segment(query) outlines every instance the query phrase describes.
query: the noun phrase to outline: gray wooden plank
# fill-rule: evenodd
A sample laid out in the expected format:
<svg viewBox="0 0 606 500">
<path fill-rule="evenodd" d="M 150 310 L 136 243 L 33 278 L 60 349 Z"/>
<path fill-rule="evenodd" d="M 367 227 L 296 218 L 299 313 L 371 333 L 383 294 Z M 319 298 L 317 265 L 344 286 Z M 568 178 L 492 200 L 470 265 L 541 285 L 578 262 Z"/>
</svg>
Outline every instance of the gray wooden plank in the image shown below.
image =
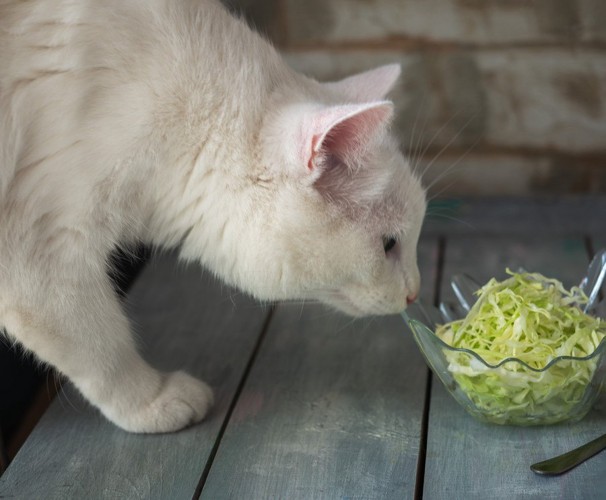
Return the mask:
<svg viewBox="0 0 606 500">
<path fill-rule="evenodd" d="M 577 235 L 593 233 L 599 234 L 604 231 L 604 215 L 606 211 L 606 194 L 591 196 L 554 196 L 523 198 L 483 198 L 437 199 L 430 203 L 424 229 L 425 234 L 486 234 L 497 235 L 510 234 Z"/>
<path fill-rule="evenodd" d="M 470 499 L 535 499 L 553 498 L 582 499 L 603 498 L 606 490 L 606 477 L 603 472 L 606 465 L 606 454 L 598 456 L 562 477 L 540 477 L 530 471 L 529 465 L 569 450 L 604 433 L 606 418 L 606 404 L 603 397 L 587 417 L 579 423 L 540 427 L 519 427 L 484 424 L 473 419 L 448 395 L 438 379 L 433 377 L 428 430 L 427 458 L 423 497 L 427 499 L 463 498 Z M 466 272 L 476 276 L 482 282 L 493 276 L 502 276 L 505 265 L 515 268 L 521 265 L 527 269 L 559 278 L 569 285 L 577 283 L 585 270 L 588 260 L 584 240 L 536 237 L 513 238 L 509 237 L 492 238 L 479 236 L 451 238 L 447 240 L 444 274 L 445 281 L 454 273 Z M 444 289 L 445 296 L 451 291 Z"/>
<path fill-rule="evenodd" d="M 248 299 L 220 285 L 197 267 L 178 263 L 173 255 L 161 255 L 152 260 L 135 284 L 129 295 L 129 312 L 141 339 L 145 356 L 157 367 L 165 370 L 182 369 L 207 381 L 215 390 L 216 405 L 205 422 L 177 433 L 161 435 L 135 435 L 124 432 L 108 422 L 69 388 L 54 402 L 0 481 L 0 497 L 32 499 L 101 498 L 188 498 L 192 497 L 268 312 Z"/>
<path fill-rule="evenodd" d="M 316 306 L 281 305 L 276 312 L 255 364 L 227 428 L 202 493 L 202 498 L 382 498 L 411 498 L 414 491 L 421 432 L 427 370 L 411 336 L 399 316 L 354 321 Z M 419 250 L 422 275 L 426 278 L 421 294 L 431 298 L 437 250 L 437 240 L 421 241 Z"/>
<path fill-rule="evenodd" d="M 446 243 L 441 294 L 447 299 L 455 297 L 447 283 L 453 275 L 460 273 L 468 273 L 482 284 L 492 277 L 503 278 L 507 276 L 505 270 L 508 266 L 512 270 L 523 268 L 530 272 L 536 271 L 558 278 L 567 286 L 578 285 L 586 270 L 589 260 L 586 244 L 584 238 L 535 235 L 505 236 L 488 236 L 481 234 L 473 236 L 451 236 L 447 238 Z"/>
</svg>

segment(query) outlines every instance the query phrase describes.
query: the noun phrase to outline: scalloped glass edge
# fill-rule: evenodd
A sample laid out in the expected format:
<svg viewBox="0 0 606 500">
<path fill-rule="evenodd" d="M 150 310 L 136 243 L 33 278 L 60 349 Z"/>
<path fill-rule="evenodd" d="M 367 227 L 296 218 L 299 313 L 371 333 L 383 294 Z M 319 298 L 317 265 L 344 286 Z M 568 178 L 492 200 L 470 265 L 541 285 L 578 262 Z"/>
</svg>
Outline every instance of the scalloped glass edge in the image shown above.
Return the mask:
<svg viewBox="0 0 606 500">
<path fill-rule="evenodd" d="M 518 358 L 512 357 L 505 358 L 497 364 L 492 364 L 483 359 L 479 354 L 469 349 L 453 347 L 441 340 L 432 329 L 419 320 L 410 317 L 405 310 L 401 315 L 414 334 L 419 336 L 423 334 L 432 336 L 432 340 L 434 340 L 443 348 L 449 351 L 465 353 L 475 358 L 485 366 L 490 369 L 496 369 L 508 363 L 517 363 L 530 370 L 537 373 L 544 372 L 557 363 L 561 361 L 588 361 L 601 355 L 606 347 L 606 338 L 605 336 L 592 353 L 584 357 L 566 356 L 567 355 L 554 357 L 545 367 L 539 369 L 532 367 L 522 360 Z"/>
</svg>

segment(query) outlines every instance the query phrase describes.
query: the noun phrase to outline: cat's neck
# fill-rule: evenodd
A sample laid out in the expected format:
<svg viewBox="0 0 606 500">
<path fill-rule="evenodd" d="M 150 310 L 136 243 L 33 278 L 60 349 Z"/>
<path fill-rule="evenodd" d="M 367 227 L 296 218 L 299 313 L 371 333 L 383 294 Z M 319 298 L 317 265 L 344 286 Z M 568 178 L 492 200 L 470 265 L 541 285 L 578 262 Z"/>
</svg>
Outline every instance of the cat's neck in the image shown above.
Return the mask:
<svg viewBox="0 0 606 500">
<path fill-rule="evenodd" d="M 284 64 L 271 46 L 233 19 L 220 17 L 228 32 L 215 41 L 214 54 L 201 54 L 199 60 L 187 66 L 191 71 L 176 75 L 168 75 L 161 88 L 166 106 L 156 111 L 164 120 L 156 123 L 156 136 L 164 145 L 159 154 L 147 228 L 150 241 L 163 246 L 181 246 L 184 257 L 201 261 L 228 281 L 241 287 L 250 279 L 236 274 L 250 268 L 262 257 L 254 254 L 255 240 L 262 236 L 272 209 L 271 183 L 266 183 L 267 177 L 260 154 L 258 137 L 267 111 L 283 98 L 284 89 L 290 89 L 297 78 Z M 251 266 L 242 264 L 250 260 Z"/>
</svg>

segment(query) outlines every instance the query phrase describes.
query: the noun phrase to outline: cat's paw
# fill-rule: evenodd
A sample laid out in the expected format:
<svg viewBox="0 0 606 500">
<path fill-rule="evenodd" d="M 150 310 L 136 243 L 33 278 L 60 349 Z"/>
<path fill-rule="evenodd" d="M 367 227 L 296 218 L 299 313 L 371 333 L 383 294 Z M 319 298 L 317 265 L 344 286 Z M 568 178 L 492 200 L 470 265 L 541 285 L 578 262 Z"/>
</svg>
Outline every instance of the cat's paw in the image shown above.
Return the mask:
<svg viewBox="0 0 606 500">
<path fill-rule="evenodd" d="M 212 405 L 213 401 L 213 393 L 209 386 L 203 382 L 182 372 L 175 372 L 164 376 L 160 390 L 152 401 L 121 419 L 114 422 L 127 431 L 139 433 L 154 433 L 173 432 L 198 422 L 202 420 Z"/>
</svg>

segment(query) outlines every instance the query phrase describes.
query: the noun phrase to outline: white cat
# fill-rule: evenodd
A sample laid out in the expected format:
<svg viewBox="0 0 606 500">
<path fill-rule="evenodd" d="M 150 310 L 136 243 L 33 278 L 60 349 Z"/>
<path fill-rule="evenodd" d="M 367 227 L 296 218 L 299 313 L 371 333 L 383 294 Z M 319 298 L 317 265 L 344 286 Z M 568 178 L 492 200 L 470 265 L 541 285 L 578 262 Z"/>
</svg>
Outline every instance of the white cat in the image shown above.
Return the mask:
<svg viewBox="0 0 606 500">
<path fill-rule="evenodd" d="M 419 283 L 415 249 L 425 209 L 425 194 L 388 130 L 394 106 L 384 98 L 399 76 L 399 65 L 386 66 L 337 82 L 321 84 L 289 69 L 270 45 L 213 0 L 0 0 L 0 325 L 14 339 L 65 374 L 106 417 L 124 429 L 136 432 L 170 432 L 202 419 L 213 399 L 207 385 L 181 372 L 163 375 L 143 362 L 106 273 L 109 253 L 116 247 L 139 241 L 162 247 L 180 247 L 184 259 L 196 260 L 226 281 L 262 300 L 317 299 L 354 316 L 399 312 L 417 294 Z"/>
</svg>

